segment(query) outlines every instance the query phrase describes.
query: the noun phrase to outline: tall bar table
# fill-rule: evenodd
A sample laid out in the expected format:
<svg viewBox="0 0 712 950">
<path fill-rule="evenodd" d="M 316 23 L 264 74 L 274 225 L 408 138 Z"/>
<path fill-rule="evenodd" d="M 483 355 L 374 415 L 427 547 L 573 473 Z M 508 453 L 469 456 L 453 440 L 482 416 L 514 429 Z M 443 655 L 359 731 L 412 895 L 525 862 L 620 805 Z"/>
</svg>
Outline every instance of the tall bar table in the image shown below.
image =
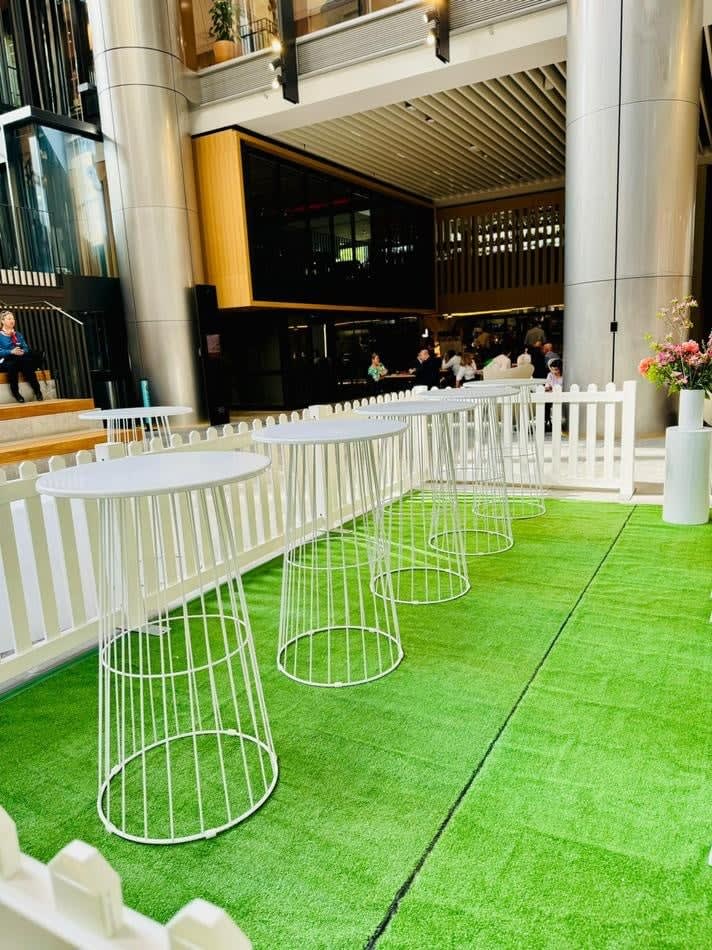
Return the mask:
<svg viewBox="0 0 712 950">
<path fill-rule="evenodd" d="M 261 686 L 230 520 L 230 485 L 258 476 L 270 463 L 262 454 L 248 453 L 195 452 L 179 456 L 171 453 L 139 456 L 65 469 L 39 478 L 38 491 L 51 496 L 83 499 L 98 506 L 100 537 L 98 574 L 99 630 L 99 736 L 97 809 L 108 831 L 132 841 L 151 844 L 172 844 L 212 837 L 244 820 L 264 803 L 277 783 L 278 767 Z"/>
<path fill-rule="evenodd" d="M 500 397 L 500 421 L 502 432 L 502 448 L 506 474 L 511 515 L 514 520 L 528 519 L 544 513 L 546 509 L 542 482 L 541 461 L 536 441 L 535 424 L 531 394 L 540 386 L 544 385 L 545 379 L 522 379 L 477 381 L 465 383 L 462 388 L 471 391 L 484 391 L 501 387 L 502 383 L 516 391 L 516 397 Z"/>
<path fill-rule="evenodd" d="M 401 436 L 406 427 L 404 422 L 339 417 L 315 422 L 298 422 L 273 425 L 253 433 L 253 440 L 281 453 L 282 471 L 287 471 L 285 486 L 286 533 L 277 660 L 279 670 L 301 684 L 324 687 L 342 687 L 366 683 L 387 675 L 399 665 L 403 654 L 390 574 L 390 549 L 384 532 L 383 509 L 375 453 L 383 451 L 383 440 Z"/>
<path fill-rule="evenodd" d="M 125 443 L 132 440 L 138 441 L 159 438 L 165 447 L 170 447 L 171 433 L 170 418 L 192 413 L 192 408 L 184 406 L 158 406 L 156 407 L 129 407 L 105 410 L 101 409 L 88 410 L 79 414 L 80 419 L 106 423 L 108 443 Z"/>
<path fill-rule="evenodd" d="M 516 397 L 516 391 L 505 384 L 479 391 L 464 388 L 429 391 L 423 398 L 430 401 L 453 403 L 460 406 L 454 428 L 455 477 L 458 496 L 459 526 L 466 556 L 479 556 L 502 553 L 514 544 L 499 421 L 499 400 Z M 437 550 L 452 551 L 456 542 L 453 532 L 441 532 L 430 541 Z"/>
<path fill-rule="evenodd" d="M 453 448 L 453 432 L 455 419 L 462 407 L 461 403 L 429 400 L 391 402 L 361 406 L 355 413 L 372 418 L 398 419 L 409 426 L 401 438 L 390 442 L 381 456 L 380 465 L 386 535 L 391 547 L 391 581 L 396 602 L 412 604 L 433 604 L 452 600 L 462 596 L 470 589 L 457 502 Z M 432 545 L 433 539 L 451 535 L 453 551 L 438 550 Z M 382 577 L 375 583 L 378 592 Z"/>
</svg>

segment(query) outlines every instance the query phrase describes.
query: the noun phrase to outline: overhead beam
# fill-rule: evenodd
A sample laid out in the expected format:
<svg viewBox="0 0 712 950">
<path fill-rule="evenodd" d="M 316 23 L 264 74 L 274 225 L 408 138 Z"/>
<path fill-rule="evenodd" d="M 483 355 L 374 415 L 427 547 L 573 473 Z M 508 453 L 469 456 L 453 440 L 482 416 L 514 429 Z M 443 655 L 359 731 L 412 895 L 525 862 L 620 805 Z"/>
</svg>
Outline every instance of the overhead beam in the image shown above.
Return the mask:
<svg viewBox="0 0 712 950">
<path fill-rule="evenodd" d="M 450 38 L 450 64 L 441 64 L 424 43 L 410 49 L 377 57 L 359 63 L 299 79 L 299 105 L 290 105 L 277 96 L 267 96 L 263 93 L 206 104 L 192 113 L 193 134 L 238 125 L 266 135 L 275 135 L 304 126 L 483 81 L 564 60 L 566 56 L 566 7 L 561 5 L 475 30 L 459 31 Z M 230 68 L 240 68 L 238 59 Z"/>
</svg>

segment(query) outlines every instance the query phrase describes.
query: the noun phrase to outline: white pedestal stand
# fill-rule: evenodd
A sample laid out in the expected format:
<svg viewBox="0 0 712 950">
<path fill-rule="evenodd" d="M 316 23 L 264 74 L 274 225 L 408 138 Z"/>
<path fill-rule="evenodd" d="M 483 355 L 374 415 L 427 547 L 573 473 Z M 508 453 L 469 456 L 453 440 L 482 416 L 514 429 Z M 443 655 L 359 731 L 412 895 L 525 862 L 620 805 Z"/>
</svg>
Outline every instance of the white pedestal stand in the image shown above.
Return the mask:
<svg viewBox="0 0 712 950">
<path fill-rule="evenodd" d="M 666 451 L 663 514 L 663 519 L 666 523 L 685 525 L 705 524 L 709 519 L 710 501 L 710 448 L 712 436 L 712 429 L 684 429 L 678 426 L 667 428 L 665 447 Z"/>
</svg>

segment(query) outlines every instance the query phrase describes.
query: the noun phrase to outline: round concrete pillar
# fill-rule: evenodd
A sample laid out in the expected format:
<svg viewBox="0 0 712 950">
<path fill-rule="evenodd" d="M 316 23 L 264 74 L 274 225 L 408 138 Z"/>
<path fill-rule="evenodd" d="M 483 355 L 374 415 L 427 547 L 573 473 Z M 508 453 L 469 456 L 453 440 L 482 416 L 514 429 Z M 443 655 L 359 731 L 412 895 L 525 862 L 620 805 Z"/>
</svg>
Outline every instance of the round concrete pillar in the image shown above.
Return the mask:
<svg viewBox="0 0 712 950">
<path fill-rule="evenodd" d="M 189 126 L 188 101 L 183 91 L 186 72 L 180 58 L 180 28 L 177 4 L 166 0 L 88 0 L 94 48 L 95 67 L 114 232 L 127 317 L 130 350 L 135 377 L 149 379 L 153 404 L 191 404 L 199 418 L 203 413 L 198 354 L 198 339 L 192 303 L 192 285 L 202 280 L 201 248 Z"/>
<path fill-rule="evenodd" d="M 565 313 L 564 356 L 566 383 L 597 384 L 636 378 L 638 361 L 650 351 L 643 336 L 662 332 L 655 311 L 674 297 L 690 292 L 696 172 L 702 0 L 568 0 Z M 662 432 L 668 410 L 665 396 L 641 379 L 638 402 L 638 432 Z"/>
</svg>

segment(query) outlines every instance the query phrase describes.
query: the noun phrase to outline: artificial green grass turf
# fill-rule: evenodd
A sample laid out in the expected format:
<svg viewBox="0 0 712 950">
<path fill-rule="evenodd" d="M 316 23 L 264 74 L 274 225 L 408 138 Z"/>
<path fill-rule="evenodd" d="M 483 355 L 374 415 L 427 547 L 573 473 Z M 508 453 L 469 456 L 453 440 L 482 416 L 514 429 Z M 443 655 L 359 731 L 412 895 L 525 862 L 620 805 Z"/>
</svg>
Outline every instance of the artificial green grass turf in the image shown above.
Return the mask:
<svg viewBox="0 0 712 950">
<path fill-rule="evenodd" d="M 92 656 L 0 704 L 0 802 L 16 820 L 23 849 L 45 861 L 75 836 L 98 846 L 123 877 L 126 903 L 163 921 L 194 896 L 200 896 L 226 907 L 258 947 L 358 947 L 369 937 L 469 777 L 630 511 L 617 505 L 550 502 L 547 516 L 516 524 L 516 546 L 508 553 L 470 561 L 473 591 L 461 600 L 437 606 L 399 609 L 406 658 L 397 671 L 375 684 L 339 691 L 311 689 L 291 683 L 274 668 L 280 565 L 275 562 L 246 576 L 245 583 L 281 772 L 276 794 L 251 820 L 214 840 L 171 848 L 137 846 L 105 835 L 95 811 L 96 661 Z M 450 888 L 454 890 L 462 872 L 455 866 Z"/>
<path fill-rule="evenodd" d="M 712 870 L 706 863 L 712 840 L 712 627 L 708 624 L 712 531 L 710 527 L 676 528 L 661 523 L 659 507 L 636 510 L 504 732 L 467 797 L 402 904 L 379 947 L 712 947 Z"/>
</svg>

